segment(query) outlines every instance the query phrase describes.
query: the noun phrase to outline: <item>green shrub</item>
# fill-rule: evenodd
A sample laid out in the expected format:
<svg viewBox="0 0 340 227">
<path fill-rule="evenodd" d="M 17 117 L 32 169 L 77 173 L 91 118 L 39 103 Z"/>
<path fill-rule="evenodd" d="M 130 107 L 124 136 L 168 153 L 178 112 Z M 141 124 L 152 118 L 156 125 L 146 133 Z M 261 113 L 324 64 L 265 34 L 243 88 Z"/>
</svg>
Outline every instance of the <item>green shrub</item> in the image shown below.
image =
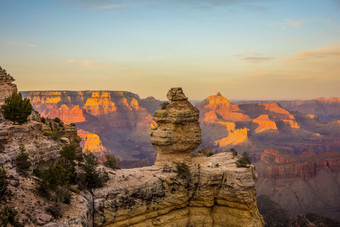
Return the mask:
<svg viewBox="0 0 340 227">
<path fill-rule="evenodd" d="M 53 216 L 53 218 L 57 219 L 61 217 L 62 217 L 60 208 L 57 203 L 56 205 L 55 203 L 55 206 L 50 206 L 45 209 L 45 211 Z"/>
<path fill-rule="evenodd" d="M 4 206 L 0 211 L 0 226 L 4 226 L 5 227 L 9 225 L 7 224 L 11 224 L 11 226 L 18 227 L 24 227 L 24 225 L 19 222 L 16 218 L 17 214 L 17 210 L 16 212 L 13 208 L 6 206 Z"/>
<path fill-rule="evenodd" d="M 60 124 L 62 122 L 60 118 L 56 117 L 54 120 L 55 122 Z"/>
<path fill-rule="evenodd" d="M 62 157 L 59 162 L 55 165 L 49 168 L 45 169 L 39 169 L 39 179 L 36 186 L 36 189 L 39 195 L 49 200 L 57 202 L 69 203 L 70 199 L 70 194 L 69 189 L 72 178 L 72 171 L 70 171 L 71 167 L 69 163 L 66 159 Z"/>
<path fill-rule="evenodd" d="M 23 101 L 21 93 L 17 94 L 19 93 L 14 92 L 11 96 L 5 99 L 5 103 L 1 107 L 1 111 L 6 119 L 10 120 L 17 123 L 22 124 L 26 122 L 28 117 L 31 113 L 33 109 L 29 99 L 25 98 Z"/>
<path fill-rule="evenodd" d="M 234 159 L 235 156 L 236 158 L 238 154 L 235 148 L 231 148 L 230 150 L 232 153 Z"/>
<path fill-rule="evenodd" d="M 28 154 L 25 149 L 24 145 L 21 144 L 19 148 L 20 150 L 19 154 L 16 157 L 14 161 L 15 164 L 18 172 L 20 175 L 27 176 L 27 172 L 28 172 L 31 165 Z"/>
<path fill-rule="evenodd" d="M 162 110 L 167 109 L 169 104 L 169 102 L 162 102 L 160 105 Z"/>
<path fill-rule="evenodd" d="M 114 169 L 112 170 L 119 169 L 117 162 L 116 156 L 115 158 L 113 155 L 107 154 L 106 153 L 105 158 L 106 159 L 104 163 L 105 166 Z"/>
<path fill-rule="evenodd" d="M 54 140 L 59 140 L 62 136 L 59 130 L 55 129 L 54 129 L 52 130 L 50 131 L 52 132 L 46 132 L 42 135 L 44 135 Z"/>
<path fill-rule="evenodd" d="M 5 195 L 7 189 L 8 183 L 7 179 L 8 179 L 6 171 L 3 167 L 4 166 L 0 166 L 0 198 Z"/>
<path fill-rule="evenodd" d="M 41 121 L 42 123 L 46 123 L 46 119 L 43 117 L 41 117 Z"/>
<path fill-rule="evenodd" d="M 80 165 L 82 172 L 78 174 L 78 182 L 82 189 L 83 188 L 90 189 L 98 188 L 102 187 L 108 180 L 109 178 L 107 172 L 103 169 L 99 171 L 98 172 L 97 167 L 99 164 L 97 158 L 91 153 L 84 153 L 83 156 L 84 162 Z"/>
<path fill-rule="evenodd" d="M 176 164 L 176 168 L 175 173 L 176 171 L 177 175 L 179 178 L 189 180 L 191 176 L 191 173 L 189 167 L 186 163 L 182 162 L 174 162 L 175 166 Z"/>
<path fill-rule="evenodd" d="M 248 168 L 251 163 L 249 159 L 249 154 L 246 152 L 244 152 L 241 158 L 239 160 L 238 159 L 236 163 L 237 167 L 244 167 Z"/>
<path fill-rule="evenodd" d="M 75 127 L 76 126 L 75 123 L 72 123 L 69 125 Z"/>
</svg>

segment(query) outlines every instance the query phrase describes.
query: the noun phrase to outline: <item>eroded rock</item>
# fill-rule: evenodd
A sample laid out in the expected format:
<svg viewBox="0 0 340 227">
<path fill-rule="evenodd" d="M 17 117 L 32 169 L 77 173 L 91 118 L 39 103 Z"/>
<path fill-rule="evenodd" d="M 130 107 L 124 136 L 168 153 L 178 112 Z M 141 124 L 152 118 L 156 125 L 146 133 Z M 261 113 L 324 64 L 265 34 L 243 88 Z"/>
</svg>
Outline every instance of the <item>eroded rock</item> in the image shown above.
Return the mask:
<svg viewBox="0 0 340 227">
<path fill-rule="evenodd" d="M 157 110 L 154 114 L 154 120 L 157 124 L 157 126 L 151 129 L 150 136 L 151 134 L 151 142 L 157 152 L 157 156 L 155 165 L 171 164 L 173 161 L 185 159 L 190 162 L 190 153 L 194 151 L 202 142 L 201 135 L 201 129 L 198 121 L 199 117 L 199 110 L 192 105 L 187 99 L 188 99 L 184 94 L 182 88 L 171 88 L 166 97 L 171 101 L 166 109 Z"/>
</svg>

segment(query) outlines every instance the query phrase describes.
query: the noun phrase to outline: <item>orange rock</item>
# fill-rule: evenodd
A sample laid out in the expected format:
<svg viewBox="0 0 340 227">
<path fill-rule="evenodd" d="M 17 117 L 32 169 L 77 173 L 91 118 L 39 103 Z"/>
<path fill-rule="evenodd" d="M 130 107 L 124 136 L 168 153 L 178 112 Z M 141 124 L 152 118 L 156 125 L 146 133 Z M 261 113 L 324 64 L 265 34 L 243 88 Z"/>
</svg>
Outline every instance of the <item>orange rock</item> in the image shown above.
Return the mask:
<svg viewBox="0 0 340 227">
<path fill-rule="evenodd" d="M 82 130 L 78 130 L 78 134 L 81 138 L 81 143 L 80 143 L 84 151 L 97 152 L 104 152 L 108 150 L 104 147 L 103 146 L 100 138 L 97 134 L 91 133 L 87 131 Z"/>
<path fill-rule="evenodd" d="M 266 114 L 261 114 L 260 116 L 253 120 L 253 122 L 257 124 L 259 126 L 255 129 L 255 133 L 258 133 L 263 132 L 269 130 L 276 130 L 278 129 L 275 122 L 269 119 L 269 116 Z"/>
<path fill-rule="evenodd" d="M 68 105 L 63 104 L 57 109 L 53 109 L 47 114 L 45 114 L 45 118 L 46 117 L 53 119 L 57 117 L 61 119 L 64 123 L 68 124 L 73 123 L 77 123 L 85 121 L 85 116 L 84 118 L 83 112 L 79 107 L 78 105 L 70 107 L 66 106 Z"/>
<path fill-rule="evenodd" d="M 103 115 L 105 115 L 115 111 L 118 109 L 115 107 L 115 103 L 111 101 L 110 94 L 109 92 L 105 92 L 101 91 L 102 92 L 92 92 L 92 97 L 87 99 L 86 103 L 83 107 L 88 113 L 94 116 Z"/>
<path fill-rule="evenodd" d="M 247 128 L 242 128 L 244 129 L 237 129 L 234 131 L 230 131 L 227 137 L 225 137 L 219 140 L 215 141 L 220 147 L 225 147 L 231 145 L 237 145 L 246 142 L 248 138 Z"/>
</svg>

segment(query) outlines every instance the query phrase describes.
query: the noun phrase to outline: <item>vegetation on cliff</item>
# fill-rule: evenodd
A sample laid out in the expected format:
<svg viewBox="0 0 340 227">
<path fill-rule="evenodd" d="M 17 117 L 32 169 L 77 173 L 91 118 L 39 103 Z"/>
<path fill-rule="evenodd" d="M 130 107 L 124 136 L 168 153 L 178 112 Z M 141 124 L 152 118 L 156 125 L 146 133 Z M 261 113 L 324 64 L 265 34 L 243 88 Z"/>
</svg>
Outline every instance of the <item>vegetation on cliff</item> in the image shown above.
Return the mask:
<svg viewBox="0 0 340 227">
<path fill-rule="evenodd" d="M 6 170 L 2 167 L 4 166 L 0 166 L 0 198 L 2 198 L 2 197 L 6 192 L 8 183 L 7 180 L 7 175 Z"/>
<path fill-rule="evenodd" d="M 115 158 L 113 155 L 107 154 L 105 156 L 106 161 L 105 159 L 105 162 L 103 164 L 107 167 L 108 167 L 114 170 L 117 169 L 119 169 L 117 162 L 116 156 Z"/>
<path fill-rule="evenodd" d="M 27 171 L 28 173 L 30 166 L 31 168 L 31 162 L 30 162 L 28 153 L 27 153 L 25 148 L 23 144 L 21 144 L 19 148 L 20 152 L 19 153 L 16 157 L 14 161 L 15 164 L 17 169 L 17 172 L 23 176 L 27 176 Z"/>
<path fill-rule="evenodd" d="M 15 92 L 11 95 L 11 96 L 5 99 L 5 104 L 1 106 L 1 111 L 6 119 L 10 120 L 19 124 L 22 124 L 26 122 L 28 117 L 31 113 L 33 109 L 29 99 L 25 98 L 26 99 L 22 99 L 22 95 Z"/>
</svg>

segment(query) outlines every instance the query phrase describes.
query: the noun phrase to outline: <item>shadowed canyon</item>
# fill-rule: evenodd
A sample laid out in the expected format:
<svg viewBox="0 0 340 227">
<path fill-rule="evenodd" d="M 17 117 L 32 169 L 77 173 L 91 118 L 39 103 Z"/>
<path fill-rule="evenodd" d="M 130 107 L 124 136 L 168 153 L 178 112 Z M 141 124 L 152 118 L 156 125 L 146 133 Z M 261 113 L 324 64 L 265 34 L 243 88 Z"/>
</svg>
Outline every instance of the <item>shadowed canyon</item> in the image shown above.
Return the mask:
<svg viewBox="0 0 340 227">
<path fill-rule="evenodd" d="M 259 177 L 257 181 L 258 195 L 266 195 L 289 212 L 292 217 L 301 213 L 312 212 L 338 219 L 340 212 L 339 202 L 340 194 L 339 190 L 340 184 L 340 102 L 339 98 L 291 101 L 240 101 L 232 103 L 218 92 L 195 105 L 200 110 L 200 122 L 202 130 L 202 143 L 198 150 L 208 145 L 213 153 L 217 153 L 235 148 L 239 153 L 248 152 L 257 169 Z M 67 123 L 74 123 L 77 127 L 83 148 L 97 154 L 101 159 L 107 152 L 118 157 L 121 167 L 128 168 L 153 165 L 157 154 L 150 143 L 149 134 L 149 129 L 157 125 L 152 118 L 153 113 L 159 108 L 162 102 L 151 97 L 142 100 L 137 94 L 123 91 L 31 91 L 22 92 L 24 96 L 30 99 L 35 109 L 39 111 L 42 116 L 48 118 L 58 118 Z"/>
</svg>

